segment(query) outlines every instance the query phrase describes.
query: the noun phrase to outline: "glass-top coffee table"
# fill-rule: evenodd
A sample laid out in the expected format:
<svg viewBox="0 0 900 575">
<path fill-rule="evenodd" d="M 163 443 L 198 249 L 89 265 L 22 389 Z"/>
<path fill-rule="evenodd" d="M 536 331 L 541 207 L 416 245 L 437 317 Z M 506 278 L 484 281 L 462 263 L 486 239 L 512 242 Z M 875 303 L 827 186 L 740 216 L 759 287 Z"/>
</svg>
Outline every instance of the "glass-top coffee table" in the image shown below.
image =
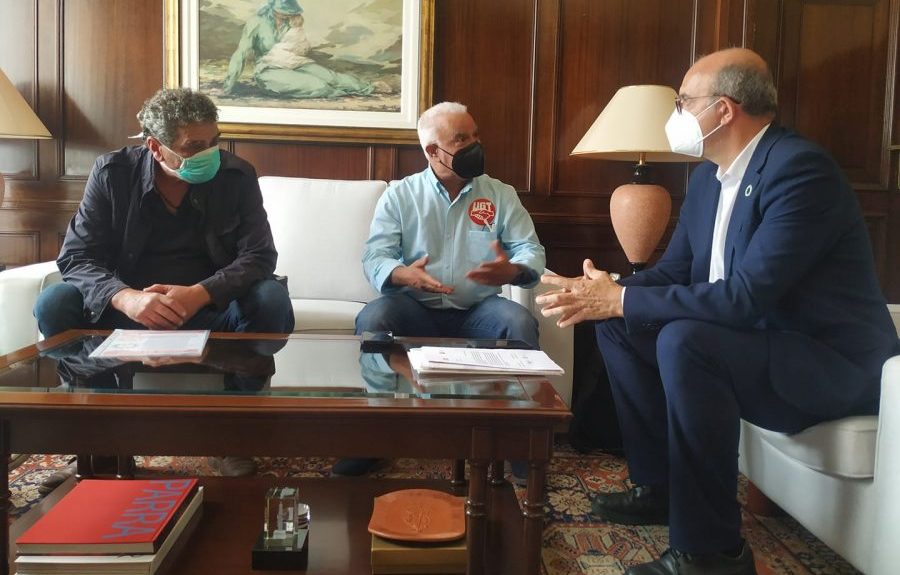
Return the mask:
<svg viewBox="0 0 900 575">
<path fill-rule="evenodd" d="M 422 345 L 507 346 L 510 342 L 408 339 L 375 353 L 361 353 L 359 338 L 347 336 L 212 334 L 203 357 L 186 363 L 98 361 L 87 357 L 109 332 L 71 331 L 0 358 L 0 444 L 3 453 L 93 453 L 109 455 L 196 455 L 384 457 L 442 458 L 469 463 L 468 483 L 462 477 L 463 465 L 454 465 L 454 478 L 439 482 L 358 478 L 297 479 L 319 515 L 310 533 L 309 573 L 370 573 L 367 524 L 374 496 L 412 486 L 467 491 L 468 573 L 539 573 L 546 465 L 552 454 L 553 430 L 567 421 L 571 413 L 545 377 L 469 376 L 415 377 L 409 370 L 404 348 Z M 203 521 L 166 571 L 173 573 L 246 573 L 249 569 L 250 550 L 262 523 L 258 511 L 270 478 L 202 478 L 208 492 Z M 519 513 L 512 489 L 502 478 L 502 466 L 489 464 L 505 460 L 528 460 L 530 465 L 523 513 Z M 12 556 L 8 543 L 0 567 L 8 574 Z M 0 496 L 8 499 L 8 477 L 4 475 Z M 3 541 L 9 542 L 10 532 L 3 522 Z M 12 527 L 14 534 L 22 529 L 18 521 Z"/>
</svg>

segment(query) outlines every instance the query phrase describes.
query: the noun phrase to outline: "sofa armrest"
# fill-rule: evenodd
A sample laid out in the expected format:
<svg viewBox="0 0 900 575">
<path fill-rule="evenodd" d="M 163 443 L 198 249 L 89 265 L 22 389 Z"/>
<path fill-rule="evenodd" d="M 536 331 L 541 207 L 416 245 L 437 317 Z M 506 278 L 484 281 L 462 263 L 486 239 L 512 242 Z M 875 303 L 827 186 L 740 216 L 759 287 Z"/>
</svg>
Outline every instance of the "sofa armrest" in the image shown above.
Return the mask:
<svg viewBox="0 0 900 575">
<path fill-rule="evenodd" d="M 883 370 L 880 408 L 876 449 L 874 486 L 876 507 L 875 515 L 872 565 L 871 574 L 876 575 L 884 575 L 895 573 L 900 562 L 900 547 L 897 543 L 900 539 L 900 355 L 893 357 L 886 362 Z"/>
<path fill-rule="evenodd" d="M 531 312 L 534 317 L 538 320 L 541 349 L 566 371 L 563 375 L 548 378 L 552 383 L 557 392 L 567 405 L 571 405 L 574 361 L 574 327 L 558 328 L 555 318 L 546 318 L 540 313 L 540 308 L 534 301 L 534 297 L 554 288 L 551 286 L 539 283 L 535 287 L 527 289 L 516 286 L 509 286 L 508 298 L 520 304 Z M 545 270 L 546 273 L 554 273 L 549 270 Z"/>
<path fill-rule="evenodd" d="M 10 269 L 0 272 L 0 299 L 3 303 L 2 316 L 0 323 L 0 356 L 35 343 L 41 338 L 32 311 L 39 294 L 45 287 L 61 281 L 61 276 L 55 261 L 50 261 Z"/>
</svg>

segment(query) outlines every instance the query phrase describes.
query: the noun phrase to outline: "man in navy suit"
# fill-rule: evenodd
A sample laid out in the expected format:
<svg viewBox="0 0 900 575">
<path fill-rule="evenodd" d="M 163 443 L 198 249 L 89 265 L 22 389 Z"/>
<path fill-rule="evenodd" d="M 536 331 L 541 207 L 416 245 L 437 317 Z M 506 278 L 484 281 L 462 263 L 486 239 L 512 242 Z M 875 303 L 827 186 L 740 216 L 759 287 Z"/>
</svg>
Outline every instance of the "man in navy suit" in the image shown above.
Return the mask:
<svg viewBox="0 0 900 575">
<path fill-rule="evenodd" d="M 586 259 L 582 278 L 542 277 L 559 288 L 536 299 L 547 316 L 557 316 L 560 327 L 590 319 L 598 320 L 597 339 L 608 370 L 622 430 L 632 487 L 629 491 L 596 496 L 592 508 L 597 515 L 614 522 L 629 524 L 669 523 L 671 548 L 657 561 L 632 567 L 627 575 L 686 574 L 755 574 L 752 552 L 740 534 L 740 509 L 736 499 L 739 422 L 742 418 L 764 428 L 791 433 L 826 420 L 878 412 L 882 363 L 900 347 L 877 281 L 866 227 L 854 192 L 830 155 L 793 132 L 775 125 L 776 91 L 765 61 L 747 49 L 727 49 L 699 59 L 685 75 L 667 131 L 672 150 L 708 159 L 693 171 L 675 232 L 657 265 L 617 282 Z"/>
</svg>

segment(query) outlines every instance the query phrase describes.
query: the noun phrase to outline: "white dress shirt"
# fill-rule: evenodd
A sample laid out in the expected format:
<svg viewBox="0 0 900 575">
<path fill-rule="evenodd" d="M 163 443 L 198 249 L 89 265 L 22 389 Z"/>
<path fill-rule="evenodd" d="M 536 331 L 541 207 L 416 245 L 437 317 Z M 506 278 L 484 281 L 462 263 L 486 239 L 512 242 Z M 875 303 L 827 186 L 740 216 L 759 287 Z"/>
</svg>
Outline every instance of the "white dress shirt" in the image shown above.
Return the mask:
<svg viewBox="0 0 900 575">
<path fill-rule="evenodd" d="M 733 209 L 740 185 L 753 154 L 769 124 L 765 125 L 744 148 L 727 169 L 723 171 L 720 165 L 716 175 L 721 185 L 712 240 L 709 276 L 709 281 L 714 282 L 725 277 L 724 251 L 727 232 Z"/>
</svg>

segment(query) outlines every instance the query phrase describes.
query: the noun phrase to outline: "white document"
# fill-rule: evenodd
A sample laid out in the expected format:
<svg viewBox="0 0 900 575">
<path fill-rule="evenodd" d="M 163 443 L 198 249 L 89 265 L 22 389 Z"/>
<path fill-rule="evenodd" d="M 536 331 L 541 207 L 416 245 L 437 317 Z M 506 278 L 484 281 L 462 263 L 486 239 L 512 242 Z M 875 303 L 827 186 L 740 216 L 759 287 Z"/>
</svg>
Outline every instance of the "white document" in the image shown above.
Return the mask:
<svg viewBox="0 0 900 575">
<path fill-rule="evenodd" d="M 174 330 L 170 331 L 136 330 L 117 329 L 90 354 L 90 358 L 110 358 L 117 359 L 183 357 L 201 357 L 209 335 L 209 330 L 185 331 Z"/>
<path fill-rule="evenodd" d="M 408 355 L 412 368 L 420 373 L 480 373 L 546 375 L 559 375 L 564 373 L 563 369 L 549 358 L 545 352 L 539 350 L 471 348 L 447 347 L 427 347 L 408 349 Z"/>
</svg>

